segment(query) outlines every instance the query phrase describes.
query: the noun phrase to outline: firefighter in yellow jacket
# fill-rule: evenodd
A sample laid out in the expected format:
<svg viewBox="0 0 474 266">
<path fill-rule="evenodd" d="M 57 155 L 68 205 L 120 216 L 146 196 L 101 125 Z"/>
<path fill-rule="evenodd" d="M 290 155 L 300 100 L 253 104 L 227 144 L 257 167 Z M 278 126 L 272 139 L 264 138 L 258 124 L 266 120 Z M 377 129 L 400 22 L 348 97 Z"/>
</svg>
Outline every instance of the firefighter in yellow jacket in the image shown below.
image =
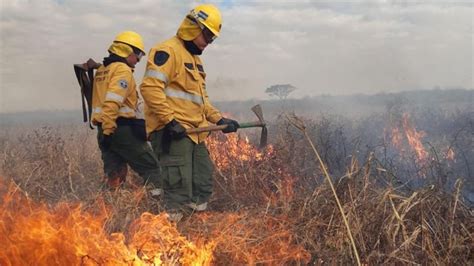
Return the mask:
<svg viewBox="0 0 474 266">
<path fill-rule="evenodd" d="M 214 5 L 204 4 L 196 7 L 185 17 L 175 36 L 161 43 L 157 44 L 150 50 L 143 81 L 140 88 L 145 102 L 145 117 L 149 138 L 162 167 L 164 196 L 165 206 L 169 212 L 179 214 L 185 206 L 197 211 L 205 210 L 213 189 L 212 175 L 213 167 L 204 141 L 209 133 L 185 134 L 186 128 L 194 128 L 207 126 L 208 122 L 227 125 L 223 132 L 235 132 L 239 126 L 237 121 L 223 117 L 217 109 L 211 105 L 206 90 L 206 74 L 200 56 L 204 49 L 218 37 L 221 29 L 221 13 Z"/>
<path fill-rule="evenodd" d="M 102 156 L 106 178 L 104 183 L 111 188 L 117 188 L 124 182 L 127 172 L 127 164 L 143 178 L 145 182 L 156 186 L 155 194 L 160 191 L 160 169 L 158 161 L 150 146 L 146 141 L 145 120 L 137 118 L 138 93 L 133 75 L 133 70 L 136 64 L 144 54 L 144 44 L 141 36 L 135 32 L 126 31 L 118 34 L 108 50 L 109 56 L 103 59 L 103 63 L 98 69 L 94 78 L 92 104 L 92 122 L 98 127 L 98 141 Z"/>
</svg>

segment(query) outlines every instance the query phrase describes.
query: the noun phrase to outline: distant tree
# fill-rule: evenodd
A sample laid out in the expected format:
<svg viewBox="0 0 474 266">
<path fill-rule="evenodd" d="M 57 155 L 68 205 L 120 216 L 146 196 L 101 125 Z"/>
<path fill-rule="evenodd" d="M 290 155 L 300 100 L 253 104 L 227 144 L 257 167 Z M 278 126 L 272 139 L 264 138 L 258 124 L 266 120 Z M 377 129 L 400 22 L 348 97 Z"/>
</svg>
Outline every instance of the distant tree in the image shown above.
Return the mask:
<svg viewBox="0 0 474 266">
<path fill-rule="evenodd" d="M 289 84 L 278 84 L 276 85 L 272 85 L 271 87 L 267 88 L 265 92 L 271 96 L 277 96 L 280 100 L 285 99 L 287 98 L 289 94 L 295 90 L 297 88 Z"/>
</svg>

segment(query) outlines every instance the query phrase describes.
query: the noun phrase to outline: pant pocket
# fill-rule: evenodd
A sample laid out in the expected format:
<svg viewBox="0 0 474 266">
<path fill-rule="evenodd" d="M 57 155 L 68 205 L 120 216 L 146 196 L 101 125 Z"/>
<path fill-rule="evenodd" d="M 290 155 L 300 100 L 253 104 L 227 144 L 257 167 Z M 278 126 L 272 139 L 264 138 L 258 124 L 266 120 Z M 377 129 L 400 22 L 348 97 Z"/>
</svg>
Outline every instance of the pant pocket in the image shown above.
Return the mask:
<svg viewBox="0 0 474 266">
<path fill-rule="evenodd" d="M 160 162 L 162 167 L 163 173 L 164 185 L 171 188 L 175 188 L 183 186 L 183 178 L 185 162 L 183 156 L 167 156 Z"/>
</svg>

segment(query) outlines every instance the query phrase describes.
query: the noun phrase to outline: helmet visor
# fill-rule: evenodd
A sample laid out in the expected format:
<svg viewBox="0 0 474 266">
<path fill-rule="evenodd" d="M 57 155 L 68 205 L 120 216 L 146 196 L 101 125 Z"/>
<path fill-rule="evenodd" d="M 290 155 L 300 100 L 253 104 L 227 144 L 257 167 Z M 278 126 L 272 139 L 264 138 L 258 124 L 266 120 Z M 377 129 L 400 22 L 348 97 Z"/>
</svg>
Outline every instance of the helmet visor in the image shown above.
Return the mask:
<svg viewBox="0 0 474 266">
<path fill-rule="evenodd" d="M 132 45 L 133 52 L 137 57 L 138 61 L 140 61 L 140 59 L 146 54 L 143 52 L 139 49 L 133 46 Z"/>
<path fill-rule="evenodd" d="M 212 33 L 207 27 L 203 27 L 202 32 L 204 38 L 207 43 L 210 44 L 218 37 Z"/>
</svg>

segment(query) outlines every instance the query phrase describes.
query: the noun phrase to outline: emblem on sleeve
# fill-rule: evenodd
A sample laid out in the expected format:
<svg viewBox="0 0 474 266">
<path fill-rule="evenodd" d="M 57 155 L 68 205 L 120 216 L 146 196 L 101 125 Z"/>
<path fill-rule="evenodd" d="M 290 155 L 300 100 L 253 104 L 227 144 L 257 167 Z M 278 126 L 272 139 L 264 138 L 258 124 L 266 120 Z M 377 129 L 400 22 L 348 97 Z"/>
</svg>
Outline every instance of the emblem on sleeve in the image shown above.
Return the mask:
<svg viewBox="0 0 474 266">
<path fill-rule="evenodd" d="M 121 88 L 126 89 L 128 88 L 128 82 L 125 80 L 119 80 L 119 84 Z"/>
<path fill-rule="evenodd" d="M 169 54 L 167 52 L 163 51 L 157 51 L 154 56 L 154 62 L 157 66 L 161 66 L 165 64 L 169 57 Z"/>
</svg>

